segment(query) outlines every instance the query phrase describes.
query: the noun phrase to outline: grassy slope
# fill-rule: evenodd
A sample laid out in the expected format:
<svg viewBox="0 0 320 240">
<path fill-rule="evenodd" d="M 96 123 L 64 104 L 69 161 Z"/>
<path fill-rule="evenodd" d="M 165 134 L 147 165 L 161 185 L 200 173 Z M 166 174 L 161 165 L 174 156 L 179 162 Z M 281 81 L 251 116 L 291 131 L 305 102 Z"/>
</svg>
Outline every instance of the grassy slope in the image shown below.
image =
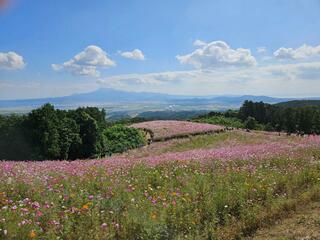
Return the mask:
<svg viewBox="0 0 320 240">
<path fill-rule="evenodd" d="M 289 215 L 287 219 L 280 220 L 274 225 L 270 227 L 259 230 L 256 234 L 251 240 L 266 240 L 264 239 L 272 240 L 309 239 L 320 239 L 320 200 L 305 206 L 298 206 L 297 211 Z"/>
<path fill-rule="evenodd" d="M 270 224 L 286 216 L 299 205 L 306 204 L 320 198 L 320 150 L 310 149 L 299 153 L 295 158 L 278 157 L 267 160 L 259 160 L 223 162 L 215 162 L 205 167 L 194 164 L 167 164 L 155 167 L 138 166 L 130 170 L 124 169 L 107 176 L 104 171 L 95 171 L 82 177 L 62 176 L 58 173 L 53 173 L 50 182 L 51 191 L 37 179 L 28 183 L 17 179 L 9 182 L 0 178 L 0 214 L 6 221 L 0 221 L 0 229 L 7 229 L 9 234 L 5 235 L 0 231 L 0 239 L 28 239 L 35 231 L 37 237 L 44 239 L 54 239 L 58 236 L 63 239 L 230 239 L 246 237 L 254 233 L 259 227 Z M 258 132 L 248 133 L 236 131 L 214 135 L 196 136 L 188 139 L 172 140 L 165 143 L 156 143 L 146 148 L 127 152 L 131 157 L 156 155 L 165 152 L 204 148 L 213 148 L 225 145 L 258 143 L 268 141 L 290 141 L 291 138 Z M 43 206 L 46 201 L 53 204 L 50 208 L 35 209 L 28 205 L 19 206 L 18 201 L 29 198 Z M 31 220 L 32 224 L 27 224 L 22 227 L 17 227 L 24 219 Z M 30 214 L 21 215 L 20 208 L 27 208 Z M 36 217 L 39 210 L 44 214 L 40 217 Z M 12 206 L 18 206 L 18 210 L 12 210 Z M 52 224 L 53 220 L 58 221 L 59 225 Z M 102 227 L 102 223 L 106 223 L 106 228 Z M 37 221 L 42 222 L 38 227 Z"/>
</svg>

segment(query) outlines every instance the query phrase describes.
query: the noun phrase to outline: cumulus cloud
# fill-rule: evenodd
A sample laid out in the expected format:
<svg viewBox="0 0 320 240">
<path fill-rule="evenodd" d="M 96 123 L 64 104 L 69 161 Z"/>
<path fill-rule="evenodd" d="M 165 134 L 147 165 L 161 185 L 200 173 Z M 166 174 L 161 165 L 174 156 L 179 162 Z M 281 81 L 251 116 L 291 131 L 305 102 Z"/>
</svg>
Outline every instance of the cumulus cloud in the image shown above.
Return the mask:
<svg viewBox="0 0 320 240">
<path fill-rule="evenodd" d="M 304 59 L 310 58 L 316 56 L 320 56 L 320 45 L 316 46 L 310 46 L 305 44 L 296 49 L 292 48 L 286 48 L 282 47 L 277 50 L 273 53 L 276 58 L 281 59 L 291 59 L 295 60 Z"/>
<path fill-rule="evenodd" d="M 0 52 L 0 68 L 10 70 L 14 70 L 23 69 L 25 66 L 26 65 L 24 61 L 23 57 L 18 54 L 14 52 L 10 52 L 4 53 Z"/>
<path fill-rule="evenodd" d="M 130 52 L 131 51 L 124 52 L 120 52 L 120 55 L 125 58 L 136 60 L 141 60 L 141 61 L 145 60 L 145 57 L 142 51 L 138 49 L 134 49 L 134 50 Z"/>
<path fill-rule="evenodd" d="M 208 69 L 204 70 L 179 71 L 163 72 L 143 74 L 131 74 L 112 76 L 99 80 L 98 85 L 133 91 L 138 88 L 141 91 L 152 91 L 176 94 L 193 94 L 197 95 L 201 94 L 206 95 L 219 94 L 232 94 L 239 95 L 244 94 L 280 96 L 305 96 L 318 95 L 320 88 L 320 78 L 320 62 L 306 63 L 278 64 L 259 66 L 251 68 Z"/>
<path fill-rule="evenodd" d="M 180 61 L 181 64 L 188 64 L 192 65 L 196 68 L 201 69 L 213 69 L 221 67 L 236 66 L 252 66 L 256 65 L 256 60 L 251 54 L 251 50 L 242 48 L 234 49 L 230 48 L 228 44 L 222 41 L 214 41 L 209 43 L 199 42 L 199 40 L 194 43 L 200 47 L 193 52 L 189 54 L 185 55 L 179 55 L 175 57 Z"/>
<path fill-rule="evenodd" d="M 52 64 L 52 68 L 56 71 L 66 71 L 71 73 L 75 75 L 86 76 L 91 76 L 96 77 L 100 76 L 100 71 L 99 73 L 98 68 L 105 68 L 112 67 L 116 66 L 116 63 L 110 59 L 104 50 L 97 46 L 92 45 L 85 48 L 85 50 L 76 55 L 71 59 L 61 64 Z"/>
</svg>

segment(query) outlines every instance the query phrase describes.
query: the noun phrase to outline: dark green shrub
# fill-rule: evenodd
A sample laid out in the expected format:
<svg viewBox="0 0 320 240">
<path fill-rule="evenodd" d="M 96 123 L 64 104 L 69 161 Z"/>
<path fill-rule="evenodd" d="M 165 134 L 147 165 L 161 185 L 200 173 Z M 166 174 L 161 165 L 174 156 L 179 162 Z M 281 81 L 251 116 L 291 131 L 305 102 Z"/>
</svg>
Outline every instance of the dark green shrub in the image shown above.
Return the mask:
<svg viewBox="0 0 320 240">
<path fill-rule="evenodd" d="M 257 120 L 256 122 L 255 118 L 251 117 L 248 117 L 245 122 L 244 124 L 246 129 L 250 129 L 251 130 L 256 129 L 257 124 Z"/>
<path fill-rule="evenodd" d="M 137 148 L 142 146 L 146 144 L 146 139 L 142 131 L 137 129 L 126 127 L 122 125 L 116 125 L 109 128 L 105 129 L 104 134 L 106 142 L 106 147 L 107 151 L 109 154 L 116 153 L 121 153 L 127 150 Z"/>
</svg>

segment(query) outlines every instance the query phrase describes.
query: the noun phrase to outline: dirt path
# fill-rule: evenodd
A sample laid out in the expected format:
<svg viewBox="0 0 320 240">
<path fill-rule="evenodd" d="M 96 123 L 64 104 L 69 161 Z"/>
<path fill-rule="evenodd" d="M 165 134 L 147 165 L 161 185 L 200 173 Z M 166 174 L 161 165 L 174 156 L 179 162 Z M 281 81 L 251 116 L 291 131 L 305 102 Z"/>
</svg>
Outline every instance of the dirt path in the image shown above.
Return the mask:
<svg viewBox="0 0 320 240">
<path fill-rule="evenodd" d="M 263 240 L 261 239 L 275 240 L 320 240 L 320 202 L 310 204 L 301 210 L 299 210 L 294 214 L 288 218 L 281 221 L 267 229 L 263 229 L 258 231 L 256 235 L 251 240 Z"/>
</svg>

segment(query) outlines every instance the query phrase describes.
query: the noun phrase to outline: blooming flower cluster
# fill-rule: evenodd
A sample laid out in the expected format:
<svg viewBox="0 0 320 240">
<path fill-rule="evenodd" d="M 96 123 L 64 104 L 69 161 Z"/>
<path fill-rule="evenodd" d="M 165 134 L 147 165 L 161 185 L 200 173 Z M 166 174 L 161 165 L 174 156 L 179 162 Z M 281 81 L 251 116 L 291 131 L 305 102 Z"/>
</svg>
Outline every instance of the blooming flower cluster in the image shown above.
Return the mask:
<svg viewBox="0 0 320 240">
<path fill-rule="evenodd" d="M 164 120 L 160 120 L 156 121 L 152 121 L 139 123 L 131 125 L 132 127 L 142 129 L 146 129 L 150 131 L 154 134 L 154 140 L 161 139 L 165 139 L 180 136 L 187 135 L 191 135 L 201 133 L 219 132 L 223 130 L 224 127 L 216 125 L 201 123 L 190 122 L 186 121 Z"/>
</svg>

